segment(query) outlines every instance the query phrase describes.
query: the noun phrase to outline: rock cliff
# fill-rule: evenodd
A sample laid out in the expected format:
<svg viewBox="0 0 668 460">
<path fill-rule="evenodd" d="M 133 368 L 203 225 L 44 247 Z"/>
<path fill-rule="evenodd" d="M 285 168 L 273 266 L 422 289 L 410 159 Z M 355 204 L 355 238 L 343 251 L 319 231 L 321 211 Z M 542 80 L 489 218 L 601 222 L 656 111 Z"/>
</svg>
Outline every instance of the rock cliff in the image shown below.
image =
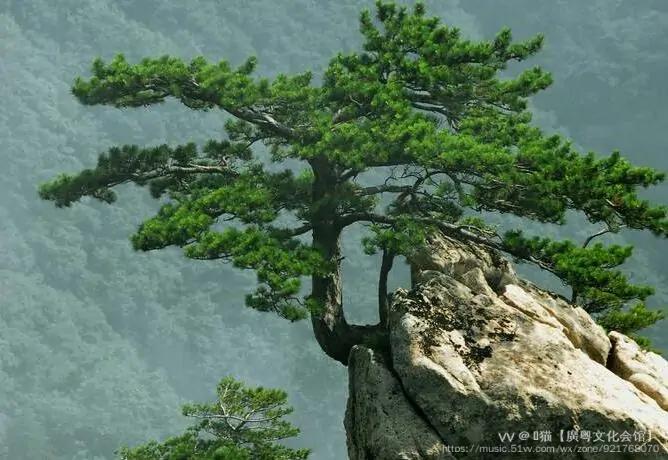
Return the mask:
<svg viewBox="0 0 668 460">
<path fill-rule="evenodd" d="M 349 435 L 348 444 L 350 459 L 547 458 L 609 459 L 668 458 L 668 363 L 656 354 L 640 350 L 633 340 L 619 333 L 606 334 L 584 310 L 517 277 L 509 262 L 495 253 L 442 236 L 432 237 L 429 248 L 412 260 L 413 287 L 410 291 L 398 290 L 393 297 L 389 319 L 390 352 L 388 357 L 361 346 L 352 349 L 349 367 L 350 396 L 345 421 Z"/>
</svg>

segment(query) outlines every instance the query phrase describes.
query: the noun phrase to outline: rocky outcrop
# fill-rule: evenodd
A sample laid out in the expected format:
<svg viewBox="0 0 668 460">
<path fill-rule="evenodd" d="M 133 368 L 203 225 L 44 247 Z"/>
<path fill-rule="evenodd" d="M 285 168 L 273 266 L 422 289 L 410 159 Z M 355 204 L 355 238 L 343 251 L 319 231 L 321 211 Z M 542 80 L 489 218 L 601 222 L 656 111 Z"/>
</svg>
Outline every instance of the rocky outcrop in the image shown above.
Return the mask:
<svg viewBox="0 0 668 460">
<path fill-rule="evenodd" d="M 617 332 L 612 332 L 608 335 L 612 343 L 612 348 L 607 365 L 617 375 L 630 382 L 640 390 L 655 400 L 660 407 L 668 412 L 668 362 L 656 353 L 644 351 L 631 339 Z"/>
<path fill-rule="evenodd" d="M 430 249 L 412 260 L 413 289 L 395 292 L 390 313 L 390 356 L 382 359 L 368 349 L 357 346 L 352 352 L 350 366 L 350 398 L 346 417 L 350 459 L 518 458 L 639 458 L 644 450 L 653 454 L 645 458 L 668 456 L 668 413 L 666 409 L 668 363 L 656 354 L 644 352 L 629 338 L 615 332 L 607 336 L 585 311 L 518 278 L 507 261 L 496 254 L 441 236 L 433 238 Z"/>
<path fill-rule="evenodd" d="M 380 355 L 365 347 L 353 347 L 349 361 L 350 375 L 349 382 L 350 396 L 347 407 L 346 428 L 351 437 L 348 442 L 351 458 L 390 458 L 399 460 L 438 459 L 454 458 L 446 453 L 444 444 L 438 435 L 416 411 L 412 404 L 405 396 L 399 380 L 393 376 Z"/>
</svg>

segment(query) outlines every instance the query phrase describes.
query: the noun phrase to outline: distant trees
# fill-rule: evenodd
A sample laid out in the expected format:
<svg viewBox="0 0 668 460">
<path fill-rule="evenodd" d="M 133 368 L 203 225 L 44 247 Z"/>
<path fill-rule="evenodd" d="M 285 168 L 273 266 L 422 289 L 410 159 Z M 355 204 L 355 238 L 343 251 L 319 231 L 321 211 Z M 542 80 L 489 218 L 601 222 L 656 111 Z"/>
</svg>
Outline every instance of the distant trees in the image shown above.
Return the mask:
<svg viewBox="0 0 668 460">
<path fill-rule="evenodd" d="M 118 452 L 121 460 L 297 460 L 306 459 L 309 454 L 309 449 L 292 449 L 278 442 L 297 435 L 299 431 L 283 418 L 293 411 L 286 404 L 286 395 L 282 390 L 259 388 L 249 388 L 231 378 L 224 378 L 217 387 L 218 400 L 209 404 L 191 404 L 183 407 L 183 415 L 193 418 L 198 421 L 186 430 L 184 434 L 170 438 L 161 443 L 155 441 L 133 448 L 123 448 Z"/>
</svg>

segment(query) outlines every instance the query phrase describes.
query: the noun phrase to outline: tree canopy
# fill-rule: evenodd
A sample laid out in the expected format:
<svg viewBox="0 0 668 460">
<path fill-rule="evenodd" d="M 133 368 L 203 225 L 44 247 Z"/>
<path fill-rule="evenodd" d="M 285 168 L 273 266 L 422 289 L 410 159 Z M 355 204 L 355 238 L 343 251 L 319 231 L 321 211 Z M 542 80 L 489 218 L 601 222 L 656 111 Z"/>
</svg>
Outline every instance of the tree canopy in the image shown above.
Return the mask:
<svg viewBox="0 0 668 460">
<path fill-rule="evenodd" d="M 547 135 L 531 124 L 528 98 L 551 85 L 551 75 L 538 67 L 526 68 L 513 78 L 504 77 L 509 63 L 526 61 L 541 49 L 542 36 L 514 42 L 509 29 L 502 29 L 492 40 L 472 41 L 461 37 L 460 31 L 426 15 L 423 4 L 410 8 L 378 1 L 375 16 L 365 10 L 360 17 L 363 51 L 335 55 L 317 85 L 309 72 L 266 79 L 252 76 L 257 62 L 252 57 L 236 68 L 226 61 L 211 63 L 201 56 L 189 62 L 173 57 L 146 58 L 133 65 L 120 54 L 110 62 L 95 60 L 90 79 L 78 78 L 71 90 L 82 104 L 122 107 L 147 107 L 174 98 L 193 110 L 222 110 L 231 116 L 225 126 L 228 137 L 197 145 L 142 147 L 125 144 L 100 155 L 97 166 L 71 175 L 61 175 L 40 187 L 40 197 L 68 207 L 86 195 L 110 203 L 116 198 L 112 187 L 129 182 L 148 187 L 153 197 L 167 200 L 155 217 L 144 222 L 132 237 L 133 247 L 144 252 L 177 245 L 192 259 L 223 260 L 257 273 L 258 289 L 246 299 L 248 306 L 293 320 L 311 317 L 316 338 L 326 354 L 345 364 L 353 344 L 384 344 L 387 295 L 383 290 L 394 256 L 408 256 L 431 230 L 486 246 L 551 272 L 572 288 L 572 300 L 594 314 L 604 326 L 630 334 L 660 319 L 661 313 L 648 310 L 643 303 L 653 291 L 650 286 L 633 285 L 620 268 L 632 253 L 630 247 L 597 243 L 596 237 L 624 229 L 645 230 L 664 238 L 668 230 L 667 208 L 640 198 L 639 190 L 662 182 L 665 174 L 646 167 L 634 166 L 617 152 L 605 157 L 592 153 L 581 154 L 561 135 Z M 379 273 L 379 324 L 353 325 L 346 321 L 342 299 L 340 236 L 346 228 L 359 223 L 369 226 L 364 250 L 384 253 Z M 526 235 L 520 229 L 500 234 L 483 219 L 490 213 L 510 214 L 545 224 L 564 224 L 573 211 L 582 215 L 595 227 L 591 237 L 579 243 Z M 260 142 L 269 148 L 269 162 L 254 147 Z M 303 278 L 310 277 L 311 290 L 303 295 Z M 366 178 L 380 175 L 384 180 L 369 184 Z"/>
</svg>

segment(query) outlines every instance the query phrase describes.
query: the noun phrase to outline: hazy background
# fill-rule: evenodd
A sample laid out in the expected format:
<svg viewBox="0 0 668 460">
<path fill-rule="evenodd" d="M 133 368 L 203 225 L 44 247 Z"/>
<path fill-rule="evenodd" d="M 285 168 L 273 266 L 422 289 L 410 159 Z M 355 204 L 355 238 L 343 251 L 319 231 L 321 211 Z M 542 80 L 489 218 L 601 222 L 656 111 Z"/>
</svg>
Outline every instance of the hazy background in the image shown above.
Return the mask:
<svg viewBox="0 0 668 460">
<path fill-rule="evenodd" d="M 122 188 L 118 202 L 111 207 L 87 200 L 63 211 L 37 199 L 36 186 L 57 173 L 92 166 L 98 154 L 112 145 L 198 142 L 221 135 L 222 117 L 216 113 L 196 113 L 174 103 L 152 108 L 127 110 L 79 106 L 68 90 L 76 75 L 87 75 L 91 59 L 123 52 L 131 60 L 168 53 L 189 59 L 200 54 L 212 60 L 226 58 L 236 65 L 249 55 L 258 55 L 261 75 L 313 69 L 317 76 L 334 52 L 353 49 L 360 43 L 357 20 L 359 9 L 373 5 L 369 0 L 0 0 L 0 459 L 109 459 L 119 445 L 174 434 L 185 425 L 178 406 L 187 400 L 211 400 L 216 382 L 228 374 L 255 384 L 286 388 L 296 409 L 293 419 L 304 431 L 298 443 L 314 448 L 314 459 L 345 459 L 345 438 L 342 422 L 347 384 L 345 369 L 327 359 L 316 346 L 306 322 L 294 324 L 243 308 L 243 295 L 253 287 L 254 276 L 219 264 L 185 260 L 177 250 L 134 254 L 127 237 L 158 206 L 142 191 Z M 476 38 L 491 37 L 503 25 L 511 26 L 519 39 L 542 31 L 546 36 L 545 51 L 530 64 L 541 64 L 554 73 L 555 85 L 535 99 L 536 121 L 549 130 L 557 130 L 573 138 L 581 149 L 608 153 L 615 148 L 638 163 L 668 170 L 665 148 L 668 135 L 668 2 L 620 0 L 456 0 L 427 2 L 430 11 Z M 374 314 L 375 288 L 374 259 L 354 254 L 359 232 L 347 238 L 346 297 L 353 320 L 371 320 Z M 658 291 L 651 305 L 666 305 L 667 245 L 645 234 L 627 234 L 607 241 L 631 241 L 638 245 L 630 270 L 636 280 L 656 284 Z M 657 346 L 668 351 L 665 322 L 649 331 Z M 547 229 L 548 234 L 585 236 L 588 231 L 576 223 L 565 230 Z M 648 191 L 647 196 L 666 203 L 667 186 Z M 395 284 L 403 281 L 406 270 L 395 272 Z"/>
</svg>

